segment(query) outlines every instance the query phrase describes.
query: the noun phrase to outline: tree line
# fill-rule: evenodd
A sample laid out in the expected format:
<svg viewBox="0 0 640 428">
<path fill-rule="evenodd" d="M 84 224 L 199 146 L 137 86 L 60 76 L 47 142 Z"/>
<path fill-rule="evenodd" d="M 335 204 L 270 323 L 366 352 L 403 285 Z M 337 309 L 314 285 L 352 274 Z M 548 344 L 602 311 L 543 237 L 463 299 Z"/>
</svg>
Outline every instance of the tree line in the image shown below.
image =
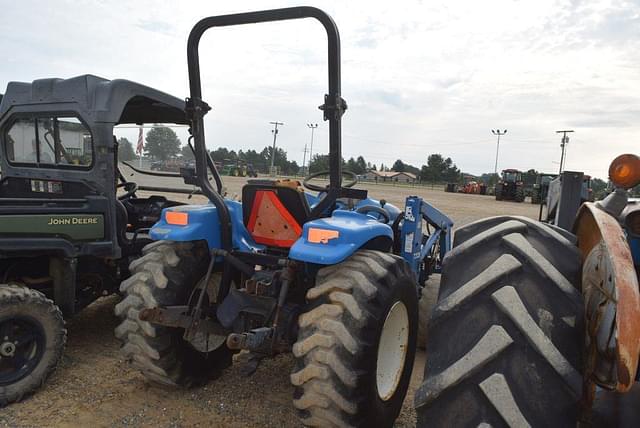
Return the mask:
<svg viewBox="0 0 640 428">
<path fill-rule="evenodd" d="M 427 162 L 419 167 L 406 163 L 399 159 L 394 162 L 391 167 L 381 163 L 378 167 L 375 163 L 367 162 L 363 156 L 351 157 L 347 160 L 342 159 L 343 168 L 359 175 L 365 174 L 369 171 L 391 171 L 412 173 L 422 182 L 440 183 L 447 182 L 463 183 L 466 177 L 451 158 L 436 153 L 427 156 Z M 154 126 L 145 135 L 144 155 L 156 161 L 164 161 L 181 157 L 186 160 L 193 160 L 193 153 L 188 145 L 182 145 L 178 136 L 171 128 L 162 126 Z M 269 173 L 273 148 L 266 145 L 261 151 L 251 150 L 240 150 L 236 151 L 221 147 L 210 152 L 212 159 L 221 164 L 242 161 L 252 165 L 256 172 Z M 288 159 L 286 150 L 277 147 L 275 155 L 274 164 L 283 175 L 298 175 L 306 173 L 296 162 Z M 307 166 L 309 173 L 329 171 L 329 156 L 322 154 L 315 154 Z M 118 143 L 118 155 L 120 160 L 129 161 L 136 158 L 133 144 L 127 138 L 119 138 Z M 596 196 L 606 193 L 607 182 L 597 178 L 592 178 L 591 186 Z M 539 173 L 534 168 L 522 173 L 525 185 L 529 186 L 534 184 Z M 494 185 L 498 179 L 494 173 L 486 173 L 474 178 L 489 185 Z"/>
<path fill-rule="evenodd" d="M 378 166 L 365 160 L 364 156 L 351 157 L 347 160 L 342 160 L 343 168 L 359 175 L 365 174 L 369 171 L 391 171 L 412 173 L 422 181 L 434 182 L 457 181 L 461 178 L 461 172 L 450 157 L 445 158 L 440 154 L 433 154 L 428 156 L 426 164 L 418 168 L 399 159 L 390 167 L 382 163 Z M 155 161 L 164 161 L 181 157 L 186 160 L 193 160 L 193 154 L 188 145 L 182 146 L 180 139 L 170 127 L 157 126 L 150 129 L 145 135 L 144 155 Z M 269 173 L 273 148 L 266 145 L 261 151 L 251 150 L 231 150 L 225 147 L 220 147 L 210 152 L 212 159 L 221 164 L 242 161 L 252 165 L 255 170 L 262 173 Z M 281 148 L 276 148 L 274 164 L 283 175 L 297 175 L 306 173 L 295 161 L 289 160 L 287 152 Z M 121 137 L 118 141 L 118 155 L 120 160 L 129 161 L 136 158 L 133 142 Z M 329 170 L 329 156 L 322 154 L 316 154 L 309 162 L 307 169 L 311 173 Z"/>
</svg>

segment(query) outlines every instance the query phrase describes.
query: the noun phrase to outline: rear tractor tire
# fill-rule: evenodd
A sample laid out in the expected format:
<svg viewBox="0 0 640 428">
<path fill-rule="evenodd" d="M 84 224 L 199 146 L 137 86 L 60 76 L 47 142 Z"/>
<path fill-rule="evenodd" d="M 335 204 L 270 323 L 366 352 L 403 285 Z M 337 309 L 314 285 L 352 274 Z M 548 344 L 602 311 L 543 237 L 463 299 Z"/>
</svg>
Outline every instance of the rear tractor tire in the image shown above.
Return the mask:
<svg viewBox="0 0 640 428">
<path fill-rule="evenodd" d="M 543 224 L 519 217 L 495 217 L 467 225 L 457 232 L 453 250 L 445 257 L 438 301 L 432 313 L 427 347 L 431 350 L 426 363 L 424 381 L 415 396 L 419 427 L 487 426 L 498 427 L 542 427 L 575 426 L 578 419 L 578 403 L 582 389 L 581 360 L 583 333 L 583 305 L 579 284 L 581 272 L 580 257 L 572 239 Z"/>
<path fill-rule="evenodd" d="M 408 388 L 416 349 L 418 315 L 417 286 L 413 274 L 405 261 L 395 256 L 377 251 L 361 250 L 342 263 L 321 269 L 318 273 L 315 286 L 307 292 L 308 310 L 300 316 L 298 339 L 293 348 L 296 364 L 291 380 L 295 388 L 294 405 L 303 424 L 313 426 L 391 426 L 399 413 Z"/>
<path fill-rule="evenodd" d="M 38 291 L 16 284 L 0 284 L 0 408 L 10 403 L 19 401 L 41 387 L 49 376 L 56 368 L 63 354 L 66 338 L 66 331 L 62 314 L 57 306 Z"/>
<path fill-rule="evenodd" d="M 151 382 L 167 386 L 191 386 L 205 383 L 231 364 L 232 353 L 224 344 L 210 353 L 200 352 L 183 339 L 183 329 L 160 326 L 139 319 L 140 309 L 187 304 L 190 295 L 196 284 L 206 273 L 208 262 L 208 252 L 205 243 L 158 241 L 146 246 L 143 250 L 143 256 L 131 263 L 130 268 L 132 276 L 121 283 L 120 289 L 125 297 L 115 308 L 116 315 L 123 321 L 115 330 L 115 335 L 123 344 L 121 350 L 126 359 Z"/>
</svg>

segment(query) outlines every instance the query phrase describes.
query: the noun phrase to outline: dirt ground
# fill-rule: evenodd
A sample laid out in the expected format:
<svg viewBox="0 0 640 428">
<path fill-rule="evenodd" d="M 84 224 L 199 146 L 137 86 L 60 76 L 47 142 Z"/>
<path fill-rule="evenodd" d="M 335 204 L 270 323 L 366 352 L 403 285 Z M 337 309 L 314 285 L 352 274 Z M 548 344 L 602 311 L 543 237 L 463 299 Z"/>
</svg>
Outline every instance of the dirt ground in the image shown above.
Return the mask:
<svg viewBox="0 0 640 428">
<path fill-rule="evenodd" d="M 112 311 L 119 297 L 111 296 L 99 300 L 68 322 L 68 344 L 61 364 L 43 388 L 31 397 L 0 410 L 0 426 L 17 427 L 46 426 L 72 427 L 85 426 L 109 427 L 134 426 L 174 427 L 183 426 L 267 426 L 280 427 L 299 426 L 291 403 L 293 388 L 288 381 L 294 360 L 288 355 L 282 355 L 272 360 L 265 360 L 253 376 L 247 377 L 241 374 L 242 361 L 238 361 L 218 379 L 201 388 L 185 390 L 171 390 L 148 385 L 140 375 L 125 364 L 118 352 L 119 345 L 112 333 L 118 321 Z M 371 197 L 384 200 L 402 207 L 407 195 L 420 195 L 452 218 L 458 226 L 487 216 L 513 214 L 537 218 L 537 206 L 529 203 L 496 202 L 493 197 L 445 193 L 441 188 L 431 189 L 377 185 L 366 185 Z M 424 352 L 419 352 L 416 357 L 410 390 L 395 426 L 415 426 L 415 415 L 412 404 L 414 390 L 420 385 L 425 358 Z M 239 193 L 245 179 L 229 178 L 225 179 L 229 197 Z M 173 179 L 159 179 L 144 184 L 158 186 L 175 184 L 161 182 Z M 188 201 L 195 204 L 203 201 L 201 197 L 195 196 Z M 433 294 L 438 287 L 430 287 Z"/>
</svg>

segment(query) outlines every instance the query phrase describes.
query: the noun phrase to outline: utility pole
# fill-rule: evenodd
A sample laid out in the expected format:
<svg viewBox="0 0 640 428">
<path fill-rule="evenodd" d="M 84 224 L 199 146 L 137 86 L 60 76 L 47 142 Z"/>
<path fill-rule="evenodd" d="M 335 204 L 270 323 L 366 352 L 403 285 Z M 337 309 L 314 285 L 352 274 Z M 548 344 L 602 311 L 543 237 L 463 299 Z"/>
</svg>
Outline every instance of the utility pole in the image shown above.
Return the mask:
<svg viewBox="0 0 640 428">
<path fill-rule="evenodd" d="M 559 174 L 562 174 L 565 158 L 565 154 L 566 146 L 569 142 L 569 138 L 566 133 L 570 133 L 575 132 L 572 130 L 560 130 L 555 132 L 564 134 L 561 140 L 561 157 L 559 170 Z"/>
<path fill-rule="evenodd" d="M 498 157 L 499 149 L 500 137 L 505 134 L 507 133 L 507 132 L 506 128 L 502 133 L 499 129 L 495 130 L 492 129 L 491 132 L 495 135 L 497 135 L 497 145 L 495 163 L 494 169 L 494 173 L 497 177 L 497 171 Z"/>
<path fill-rule="evenodd" d="M 276 151 L 276 142 L 278 131 L 278 125 L 284 125 L 284 123 L 276 121 L 268 122 L 273 125 L 274 125 L 274 129 L 271 131 L 273 134 L 273 147 L 271 159 L 271 163 L 270 174 L 271 176 L 275 176 L 274 164 Z"/>
<path fill-rule="evenodd" d="M 302 171 L 303 175 L 308 175 L 305 172 L 306 157 L 307 149 L 307 145 L 306 143 L 303 152 L 303 160 Z"/>
<path fill-rule="evenodd" d="M 311 162 L 312 161 L 313 143 L 314 131 L 318 126 L 318 124 L 317 123 L 313 124 L 311 123 L 307 123 L 307 128 L 308 126 L 311 130 L 311 139 L 310 143 L 309 160 L 309 166 Z"/>
</svg>

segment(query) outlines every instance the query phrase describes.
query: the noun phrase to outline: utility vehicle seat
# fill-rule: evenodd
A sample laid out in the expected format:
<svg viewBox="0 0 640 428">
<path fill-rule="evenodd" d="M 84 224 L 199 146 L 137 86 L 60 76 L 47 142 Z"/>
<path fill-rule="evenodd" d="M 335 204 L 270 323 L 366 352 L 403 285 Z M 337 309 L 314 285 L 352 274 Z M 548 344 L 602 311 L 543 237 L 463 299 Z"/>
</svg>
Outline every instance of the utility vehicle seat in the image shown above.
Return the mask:
<svg viewBox="0 0 640 428">
<path fill-rule="evenodd" d="M 249 180 L 242 190 L 243 220 L 249 232 L 257 243 L 275 247 L 288 248 L 299 238 L 302 232 L 302 226 L 309 220 L 310 214 L 309 205 L 299 181 L 295 180 Z"/>
</svg>

